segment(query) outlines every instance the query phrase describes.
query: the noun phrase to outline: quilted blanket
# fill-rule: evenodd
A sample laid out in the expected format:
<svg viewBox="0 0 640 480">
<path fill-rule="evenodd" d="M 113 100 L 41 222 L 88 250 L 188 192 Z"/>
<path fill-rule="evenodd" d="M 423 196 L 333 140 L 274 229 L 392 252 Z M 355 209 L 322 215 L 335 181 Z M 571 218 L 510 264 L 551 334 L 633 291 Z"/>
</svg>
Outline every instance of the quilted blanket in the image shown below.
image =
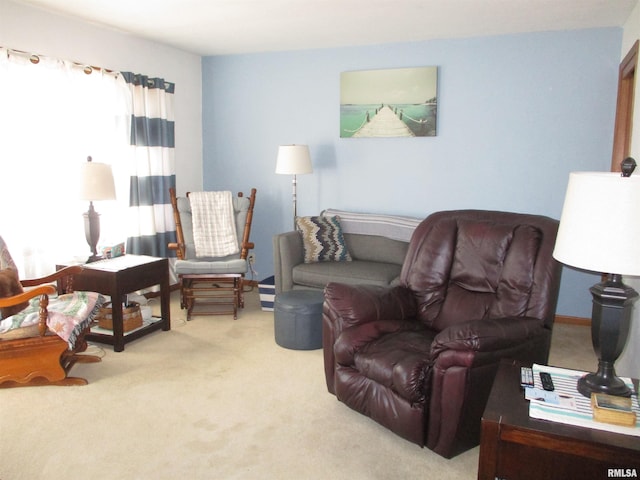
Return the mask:
<svg viewBox="0 0 640 480">
<path fill-rule="evenodd" d="M 51 298 L 47 308 L 48 312 L 47 327 L 68 343 L 70 349 L 74 349 L 79 336 L 92 322 L 105 300 L 99 293 L 78 291 L 70 294 L 66 294 Z M 30 301 L 29 307 L 19 313 L 0 321 L 0 334 L 16 328 L 26 327 L 38 324 L 39 298 L 35 298 Z"/>
</svg>

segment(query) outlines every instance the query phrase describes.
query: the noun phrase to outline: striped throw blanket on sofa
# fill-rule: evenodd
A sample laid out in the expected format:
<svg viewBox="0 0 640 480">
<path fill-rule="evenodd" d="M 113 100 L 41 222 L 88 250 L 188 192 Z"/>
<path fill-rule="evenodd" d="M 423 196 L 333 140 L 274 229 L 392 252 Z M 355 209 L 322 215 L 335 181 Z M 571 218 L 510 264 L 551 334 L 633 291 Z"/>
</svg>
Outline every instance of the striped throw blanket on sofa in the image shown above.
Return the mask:
<svg viewBox="0 0 640 480">
<path fill-rule="evenodd" d="M 358 213 L 334 209 L 327 209 L 322 212 L 322 216 L 338 216 L 344 233 L 375 235 L 401 241 L 409 242 L 415 229 L 423 219 L 407 216 Z"/>
</svg>

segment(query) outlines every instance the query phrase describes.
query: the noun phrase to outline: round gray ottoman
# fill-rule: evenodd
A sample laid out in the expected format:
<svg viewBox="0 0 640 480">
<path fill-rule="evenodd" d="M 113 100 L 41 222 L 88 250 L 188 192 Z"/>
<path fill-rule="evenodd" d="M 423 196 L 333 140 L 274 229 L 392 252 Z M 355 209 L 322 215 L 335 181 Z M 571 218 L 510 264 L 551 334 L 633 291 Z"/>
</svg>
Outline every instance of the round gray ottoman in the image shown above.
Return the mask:
<svg viewBox="0 0 640 480">
<path fill-rule="evenodd" d="M 276 294 L 274 305 L 274 326 L 276 343 L 285 348 L 300 350 L 310 350 L 322 348 L 322 320 L 323 292 L 308 290 L 294 290 Z"/>
</svg>

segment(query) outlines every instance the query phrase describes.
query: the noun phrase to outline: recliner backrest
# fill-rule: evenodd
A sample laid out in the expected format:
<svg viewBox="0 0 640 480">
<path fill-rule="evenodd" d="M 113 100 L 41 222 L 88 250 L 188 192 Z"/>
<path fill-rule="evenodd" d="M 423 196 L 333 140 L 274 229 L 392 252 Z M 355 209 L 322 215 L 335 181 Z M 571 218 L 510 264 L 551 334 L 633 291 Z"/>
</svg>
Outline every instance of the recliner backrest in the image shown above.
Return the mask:
<svg viewBox="0 0 640 480">
<path fill-rule="evenodd" d="M 188 197 L 178 197 L 177 202 L 178 210 L 180 214 L 180 219 L 183 231 L 184 241 L 186 250 L 185 253 L 185 259 L 196 259 L 193 229 L 193 221 L 192 217 L 191 204 Z M 235 225 L 238 245 L 241 250 L 242 241 L 248 213 L 250 208 L 250 197 L 245 197 L 233 196 L 233 206 L 235 217 Z M 231 256 L 225 257 L 225 259 L 240 257 L 240 252 Z M 207 260 L 199 256 L 197 260 Z"/>
<path fill-rule="evenodd" d="M 438 331 L 450 325 L 471 320 L 517 316 L 528 316 L 540 319 L 548 327 L 552 327 L 561 267 L 551 256 L 557 231 L 558 222 L 547 217 L 515 213 L 472 210 L 437 212 L 424 220 L 414 232 L 401 275 L 402 284 L 412 290 L 417 299 L 419 320 Z"/>
</svg>

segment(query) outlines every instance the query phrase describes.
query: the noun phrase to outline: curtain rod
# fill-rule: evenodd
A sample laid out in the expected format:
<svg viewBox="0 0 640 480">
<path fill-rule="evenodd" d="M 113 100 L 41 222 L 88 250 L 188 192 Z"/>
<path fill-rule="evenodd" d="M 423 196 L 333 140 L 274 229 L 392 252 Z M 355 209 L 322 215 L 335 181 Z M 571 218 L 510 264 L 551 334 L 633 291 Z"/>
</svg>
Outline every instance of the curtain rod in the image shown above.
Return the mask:
<svg viewBox="0 0 640 480">
<path fill-rule="evenodd" d="M 27 56 L 30 62 L 35 65 L 39 63 L 41 57 L 48 58 L 55 58 L 56 60 L 67 61 L 73 65 L 82 68 L 85 74 L 89 75 L 95 71 L 102 71 L 108 74 L 112 74 L 116 76 L 121 73 L 120 72 L 113 70 L 81 63 L 38 54 L 28 52 L 16 49 L 5 47 L 0 46 L 0 48 L 5 48 L 7 52 L 7 55 L 12 55 Z"/>
</svg>

